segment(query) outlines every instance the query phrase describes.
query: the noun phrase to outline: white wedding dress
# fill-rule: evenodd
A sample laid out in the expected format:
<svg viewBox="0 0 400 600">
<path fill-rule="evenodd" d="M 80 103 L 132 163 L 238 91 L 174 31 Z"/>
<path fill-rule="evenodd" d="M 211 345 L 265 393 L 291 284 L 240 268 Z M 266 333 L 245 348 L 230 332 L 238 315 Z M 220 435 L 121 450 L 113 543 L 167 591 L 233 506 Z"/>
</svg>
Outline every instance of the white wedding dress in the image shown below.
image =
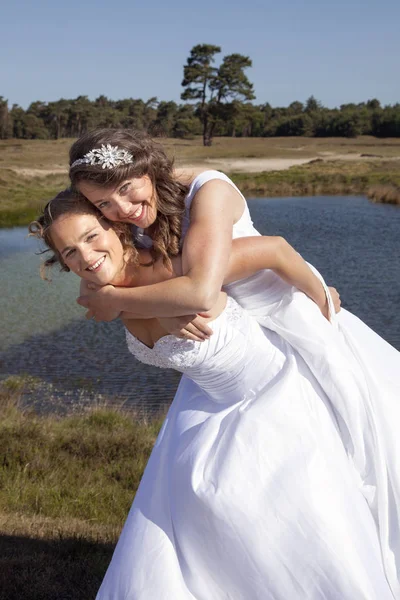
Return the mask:
<svg viewBox="0 0 400 600">
<path fill-rule="evenodd" d="M 98 600 L 187 600 L 373 600 L 400 599 L 399 584 L 399 451 L 397 434 L 400 355 L 360 321 L 344 310 L 329 324 L 314 303 L 276 277 L 271 271 L 264 271 L 244 281 L 229 285 L 226 290 L 248 310 L 244 312 L 232 298 L 212 326 L 214 333 L 208 342 L 198 343 L 165 336 L 151 350 L 127 333 L 129 349 L 141 360 L 160 367 L 172 367 L 185 373 L 160 433 L 98 596 Z M 234 227 L 233 237 L 256 235 L 246 206 L 242 217 Z M 200 185 L 212 178 L 226 178 L 221 173 L 207 172 L 194 180 L 187 206 Z M 248 314 L 255 316 L 262 328 Z"/>
</svg>

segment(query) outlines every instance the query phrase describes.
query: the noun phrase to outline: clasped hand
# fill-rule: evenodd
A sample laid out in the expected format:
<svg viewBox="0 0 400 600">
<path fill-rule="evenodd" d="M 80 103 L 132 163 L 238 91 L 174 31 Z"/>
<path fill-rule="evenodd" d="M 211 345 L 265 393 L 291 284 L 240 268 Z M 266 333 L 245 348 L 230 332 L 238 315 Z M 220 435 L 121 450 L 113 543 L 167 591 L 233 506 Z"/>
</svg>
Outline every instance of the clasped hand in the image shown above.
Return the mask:
<svg viewBox="0 0 400 600">
<path fill-rule="evenodd" d="M 99 286 L 92 282 L 83 281 L 81 283 L 80 296 L 77 300 L 78 304 L 88 309 L 85 315 L 87 319 L 93 319 L 97 321 L 111 321 L 121 316 L 121 311 L 114 309 L 112 305 L 112 292 L 114 288 L 112 285 Z M 195 341 L 203 341 L 208 338 L 213 333 L 204 316 L 192 314 L 178 317 L 159 318 L 158 319 L 163 328 L 169 333 L 178 337 Z M 140 319 L 140 314 L 135 317 Z M 133 313 L 131 318 L 134 318 Z"/>
<path fill-rule="evenodd" d="M 121 311 L 115 309 L 112 305 L 111 299 L 114 288 L 112 285 L 99 286 L 94 283 L 82 280 L 80 290 L 80 295 L 77 300 L 77 303 L 88 309 L 85 315 L 87 319 L 94 319 L 97 321 L 111 321 L 119 317 L 121 313 Z"/>
</svg>

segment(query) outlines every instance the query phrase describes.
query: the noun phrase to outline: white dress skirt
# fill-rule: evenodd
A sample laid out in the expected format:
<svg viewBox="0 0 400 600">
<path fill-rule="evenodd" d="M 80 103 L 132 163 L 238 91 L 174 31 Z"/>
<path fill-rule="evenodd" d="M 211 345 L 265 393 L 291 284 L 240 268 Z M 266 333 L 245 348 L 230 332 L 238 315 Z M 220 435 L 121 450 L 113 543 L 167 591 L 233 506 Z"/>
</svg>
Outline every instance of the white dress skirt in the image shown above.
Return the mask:
<svg viewBox="0 0 400 600">
<path fill-rule="evenodd" d="M 127 333 L 130 350 L 144 362 L 181 371 L 184 375 L 155 446 L 98 596 L 98 600 L 189 600 L 373 600 L 400 599 L 399 574 L 399 445 L 397 440 L 400 354 L 344 309 L 328 323 L 314 303 L 267 270 L 227 287 L 227 292 L 246 308 L 245 312 L 231 298 L 224 313 L 212 324 L 214 333 L 208 342 L 198 343 L 165 336 L 151 350 Z M 188 197 L 184 232 L 188 230 L 190 201 L 201 185 L 212 178 L 229 179 L 217 172 L 206 172 L 195 179 Z M 233 229 L 233 237 L 256 235 L 246 205 L 243 216 Z"/>
</svg>

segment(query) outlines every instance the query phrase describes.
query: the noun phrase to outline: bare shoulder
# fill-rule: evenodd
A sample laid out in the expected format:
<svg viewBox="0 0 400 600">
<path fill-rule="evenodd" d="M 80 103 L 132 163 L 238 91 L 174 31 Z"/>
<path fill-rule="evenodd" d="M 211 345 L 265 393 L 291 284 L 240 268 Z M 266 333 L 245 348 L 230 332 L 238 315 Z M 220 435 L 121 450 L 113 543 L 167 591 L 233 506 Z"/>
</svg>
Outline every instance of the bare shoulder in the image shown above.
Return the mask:
<svg viewBox="0 0 400 600">
<path fill-rule="evenodd" d="M 221 179 L 216 178 L 205 182 L 197 192 L 193 199 L 190 210 L 192 219 L 195 216 L 211 210 L 214 212 L 215 209 L 222 211 L 231 216 L 234 224 L 238 221 L 242 215 L 244 207 L 244 200 L 238 191 L 229 183 Z"/>
</svg>

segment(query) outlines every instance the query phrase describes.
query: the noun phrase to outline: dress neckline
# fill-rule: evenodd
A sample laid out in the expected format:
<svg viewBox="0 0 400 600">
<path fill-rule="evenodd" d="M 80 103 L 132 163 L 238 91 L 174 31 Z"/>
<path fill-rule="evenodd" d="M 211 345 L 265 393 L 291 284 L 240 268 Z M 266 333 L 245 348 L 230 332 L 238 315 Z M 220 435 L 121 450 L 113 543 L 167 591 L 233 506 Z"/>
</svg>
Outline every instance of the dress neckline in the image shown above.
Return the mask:
<svg viewBox="0 0 400 600">
<path fill-rule="evenodd" d="M 191 342 L 192 344 L 199 343 L 203 343 L 197 341 L 180 338 L 172 334 L 166 334 L 157 339 L 154 343 L 153 346 L 149 346 L 132 333 L 125 327 L 126 330 L 130 337 L 143 347 L 149 351 L 154 351 L 159 343 L 166 340 L 170 338 L 184 342 Z M 236 302 L 230 296 L 226 295 L 226 302 L 224 307 L 220 314 L 216 316 L 216 318 L 208 322 L 209 325 L 214 326 L 222 317 L 231 304 L 233 304 Z"/>
<path fill-rule="evenodd" d="M 171 338 L 178 340 L 182 339 L 182 341 L 193 341 L 191 340 L 185 340 L 176 336 L 172 334 L 168 334 L 164 335 L 159 338 L 154 342 L 153 346 L 148 345 L 133 334 L 127 329 L 126 330 L 130 337 L 140 345 L 149 351 L 154 351 L 159 343 L 168 339 Z"/>
</svg>

